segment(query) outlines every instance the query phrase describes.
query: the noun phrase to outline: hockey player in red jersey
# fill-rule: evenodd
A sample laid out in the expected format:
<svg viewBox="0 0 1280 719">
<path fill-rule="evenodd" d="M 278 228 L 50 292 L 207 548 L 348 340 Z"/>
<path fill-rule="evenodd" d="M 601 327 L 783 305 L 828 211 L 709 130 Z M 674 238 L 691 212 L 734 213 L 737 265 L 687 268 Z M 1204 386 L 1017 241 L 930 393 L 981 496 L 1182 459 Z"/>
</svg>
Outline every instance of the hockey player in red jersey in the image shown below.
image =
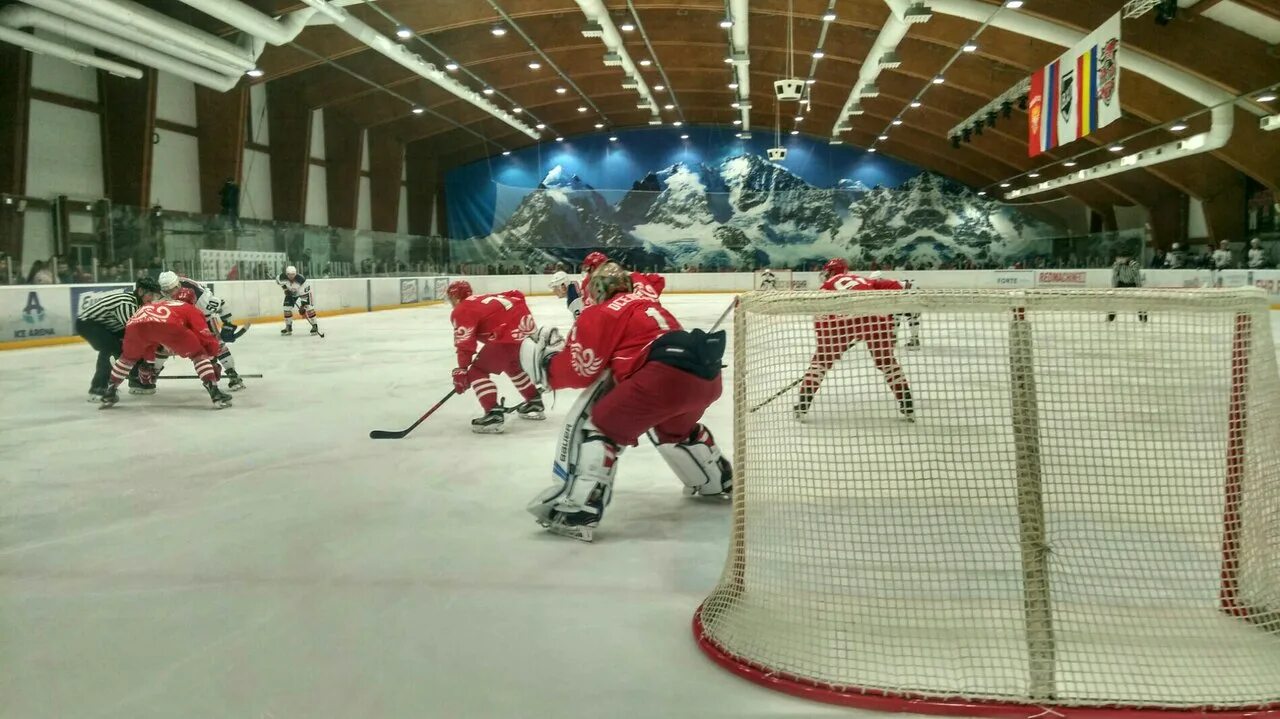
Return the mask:
<svg viewBox="0 0 1280 719">
<path fill-rule="evenodd" d="M 797 419 L 806 416 L 825 375 L 838 359 L 857 342 L 865 342 L 874 364 L 883 374 L 898 403 L 900 412 L 909 420 L 914 419 L 914 407 L 909 383 L 895 355 L 895 343 L 894 318 L 890 315 L 870 315 L 866 316 L 825 316 L 815 320 L 817 347 L 808 370 L 801 383 L 799 400 L 794 409 Z M 823 268 L 825 281 L 820 289 L 828 291 L 900 290 L 903 286 L 895 280 L 881 277 L 868 278 L 849 272 L 845 260 L 837 258 L 829 261 Z"/>
<path fill-rule="evenodd" d="M 173 299 L 157 301 L 141 306 L 126 325 L 122 354 L 113 365 L 108 388 L 102 399 L 103 407 L 111 407 L 119 401 L 117 388 L 140 361 L 147 363 L 139 367 L 139 378 L 149 383 L 154 381 L 154 366 L 157 349 L 163 346 L 169 354 L 190 358 L 216 408 L 230 406 L 231 397 L 218 387 L 219 374 L 214 359 L 221 344 L 218 338 L 209 330 L 204 312 L 195 305 L 196 298 L 190 289 L 180 288 L 174 292 Z"/>
<path fill-rule="evenodd" d="M 656 302 L 665 288 L 665 278 L 656 273 L 649 273 L 631 272 L 632 292 L 646 297 Z M 601 252 L 593 252 L 584 259 L 583 266 L 585 274 L 579 285 L 579 296 L 581 297 L 583 309 L 592 305 L 594 301 L 588 291 L 588 284 L 594 270 L 611 260 Z"/>
<path fill-rule="evenodd" d="M 540 394 L 520 364 L 520 342 L 537 329 L 523 294 L 515 290 L 500 293 L 476 295 L 467 281 L 454 281 L 447 287 L 446 294 L 453 308 L 451 318 L 454 329 L 454 342 L 457 353 L 457 367 L 452 371 L 456 393 L 464 393 L 469 386 L 474 391 L 486 414 L 472 420 L 472 430 L 477 433 L 501 433 L 504 428 L 506 410 L 498 405 L 498 389 L 490 377 L 494 374 L 507 374 L 525 401 L 514 409 L 522 419 L 545 420 L 545 411 Z"/>
<path fill-rule="evenodd" d="M 700 418 L 721 393 L 721 360 L 725 346 L 725 333 L 686 332 L 669 312 L 651 298 L 634 292 L 631 275 L 611 261 L 593 272 L 587 287 L 595 303 L 583 311 L 565 343 L 555 330 L 544 330 L 525 340 L 521 350 L 521 364 L 538 385 L 554 388 L 587 388 L 570 411 L 553 466 L 554 485 L 537 496 L 527 509 L 551 532 L 589 541 L 611 499 L 617 459 L 624 447 L 632 446 L 646 433 L 691 495 L 720 497 L 732 490 L 732 470 Z"/>
</svg>

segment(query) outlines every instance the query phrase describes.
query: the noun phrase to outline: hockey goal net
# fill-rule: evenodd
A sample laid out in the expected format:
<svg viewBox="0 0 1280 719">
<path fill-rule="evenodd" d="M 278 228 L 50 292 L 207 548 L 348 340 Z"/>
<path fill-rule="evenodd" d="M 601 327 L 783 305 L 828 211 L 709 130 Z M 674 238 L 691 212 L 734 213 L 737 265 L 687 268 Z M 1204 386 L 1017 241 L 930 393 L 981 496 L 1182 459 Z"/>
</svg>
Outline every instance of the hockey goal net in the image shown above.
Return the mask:
<svg viewBox="0 0 1280 719">
<path fill-rule="evenodd" d="M 781 290 L 793 290 L 793 270 L 769 269 L 768 270 L 755 270 L 753 289 L 758 291 Z"/>
<path fill-rule="evenodd" d="M 1117 711 L 1280 712 L 1280 382 L 1267 300 L 1259 291 L 1238 290 L 798 292 L 745 294 L 737 310 L 734 342 L 735 484 L 731 547 L 722 579 L 694 616 L 694 630 L 702 649 L 719 663 L 755 681 L 810 698 L 877 709 L 1010 716 L 1100 716 Z M 855 343 L 827 373 L 804 419 L 796 419 L 797 381 L 811 364 L 817 318 L 922 314 L 922 350 L 896 353 L 914 396 L 915 422 L 906 421 L 864 343 Z"/>
</svg>

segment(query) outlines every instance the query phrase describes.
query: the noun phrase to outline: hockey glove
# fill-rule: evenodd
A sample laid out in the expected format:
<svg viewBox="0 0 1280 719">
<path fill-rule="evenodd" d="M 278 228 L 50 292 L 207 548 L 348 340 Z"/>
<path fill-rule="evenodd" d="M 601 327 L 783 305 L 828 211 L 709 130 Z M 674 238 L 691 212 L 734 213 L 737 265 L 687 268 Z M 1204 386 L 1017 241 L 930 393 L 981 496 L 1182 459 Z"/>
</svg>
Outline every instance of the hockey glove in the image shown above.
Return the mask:
<svg viewBox="0 0 1280 719">
<path fill-rule="evenodd" d="M 539 389 L 543 391 L 549 389 L 547 368 L 552 359 L 564 346 L 564 341 L 557 328 L 540 328 L 522 342 L 520 349 L 520 359 L 521 367 Z"/>
<path fill-rule="evenodd" d="M 227 343 L 235 342 L 243 332 L 237 332 L 238 327 L 227 319 L 224 319 L 219 335 L 222 342 Z"/>
<path fill-rule="evenodd" d="M 469 385 L 467 378 L 469 370 L 464 368 L 455 368 L 452 372 L 452 376 L 455 392 L 459 394 L 465 393 Z"/>
</svg>

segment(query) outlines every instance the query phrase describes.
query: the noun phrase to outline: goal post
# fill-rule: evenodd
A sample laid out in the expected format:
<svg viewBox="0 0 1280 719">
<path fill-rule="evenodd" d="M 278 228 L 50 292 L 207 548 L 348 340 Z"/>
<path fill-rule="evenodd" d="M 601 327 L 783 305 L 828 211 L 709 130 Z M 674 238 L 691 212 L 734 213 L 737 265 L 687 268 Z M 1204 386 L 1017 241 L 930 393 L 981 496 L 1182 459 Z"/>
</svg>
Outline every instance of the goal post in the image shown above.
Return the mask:
<svg viewBox="0 0 1280 719">
<path fill-rule="evenodd" d="M 1255 289 L 1225 290 L 1082 290 L 751 293 L 739 300 L 734 336 L 735 485 L 731 543 L 722 579 L 693 617 L 698 645 L 716 662 L 751 680 L 812 699 L 881 710 L 1019 717 L 1195 713 L 1280 717 L 1280 382 L 1268 299 Z M 937 328 L 937 339 L 921 351 L 895 357 L 914 397 L 914 422 L 905 421 L 887 383 L 884 358 L 855 341 L 828 372 L 798 419 L 796 379 L 805 375 L 816 348 L 815 320 L 833 317 L 878 317 L 926 311 Z"/>
</svg>

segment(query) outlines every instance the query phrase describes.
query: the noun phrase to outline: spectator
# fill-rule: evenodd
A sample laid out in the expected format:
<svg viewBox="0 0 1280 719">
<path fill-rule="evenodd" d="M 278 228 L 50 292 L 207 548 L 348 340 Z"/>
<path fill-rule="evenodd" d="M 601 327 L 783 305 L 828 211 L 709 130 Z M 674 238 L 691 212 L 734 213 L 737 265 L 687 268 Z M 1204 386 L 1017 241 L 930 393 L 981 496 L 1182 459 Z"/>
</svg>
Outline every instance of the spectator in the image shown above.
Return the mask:
<svg viewBox="0 0 1280 719">
<path fill-rule="evenodd" d="M 240 189 L 234 178 L 228 177 L 221 188 L 220 197 L 222 214 L 229 226 L 235 230 L 239 231 Z"/>
<path fill-rule="evenodd" d="M 71 284 L 75 280 L 65 261 L 59 255 L 55 255 L 51 260 L 50 267 L 53 274 L 55 283 L 60 284 Z"/>
<path fill-rule="evenodd" d="M 1181 269 L 1185 263 L 1185 256 L 1179 243 L 1173 243 L 1171 249 L 1165 257 L 1165 269 Z"/>
<path fill-rule="evenodd" d="M 1152 268 L 1158 268 L 1166 266 L 1166 256 L 1163 250 L 1156 248 L 1152 252 L 1152 258 L 1149 266 Z"/>
<path fill-rule="evenodd" d="M 11 271 L 10 262 L 7 256 L 0 254 L 0 285 L 6 285 L 11 284 L 10 271 Z"/>
<path fill-rule="evenodd" d="M 1229 246 L 1229 242 L 1225 239 L 1220 242 L 1217 250 L 1212 253 L 1211 258 L 1213 269 L 1220 270 L 1230 269 L 1233 264 L 1233 256 Z"/>
<path fill-rule="evenodd" d="M 1266 250 L 1262 246 L 1259 238 L 1252 238 L 1250 245 L 1250 249 L 1248 250 L 1247 265 L 1249 269 L 1265 269 L 1268 265 Z"/>
<path fill-rule="evenodd" d="M 55 284 L 55 279 L 53 274 L 44 261 L 37 260 L 33 264 L 29 273 L 26 279 L 26 284 Z"/>
</svg>

